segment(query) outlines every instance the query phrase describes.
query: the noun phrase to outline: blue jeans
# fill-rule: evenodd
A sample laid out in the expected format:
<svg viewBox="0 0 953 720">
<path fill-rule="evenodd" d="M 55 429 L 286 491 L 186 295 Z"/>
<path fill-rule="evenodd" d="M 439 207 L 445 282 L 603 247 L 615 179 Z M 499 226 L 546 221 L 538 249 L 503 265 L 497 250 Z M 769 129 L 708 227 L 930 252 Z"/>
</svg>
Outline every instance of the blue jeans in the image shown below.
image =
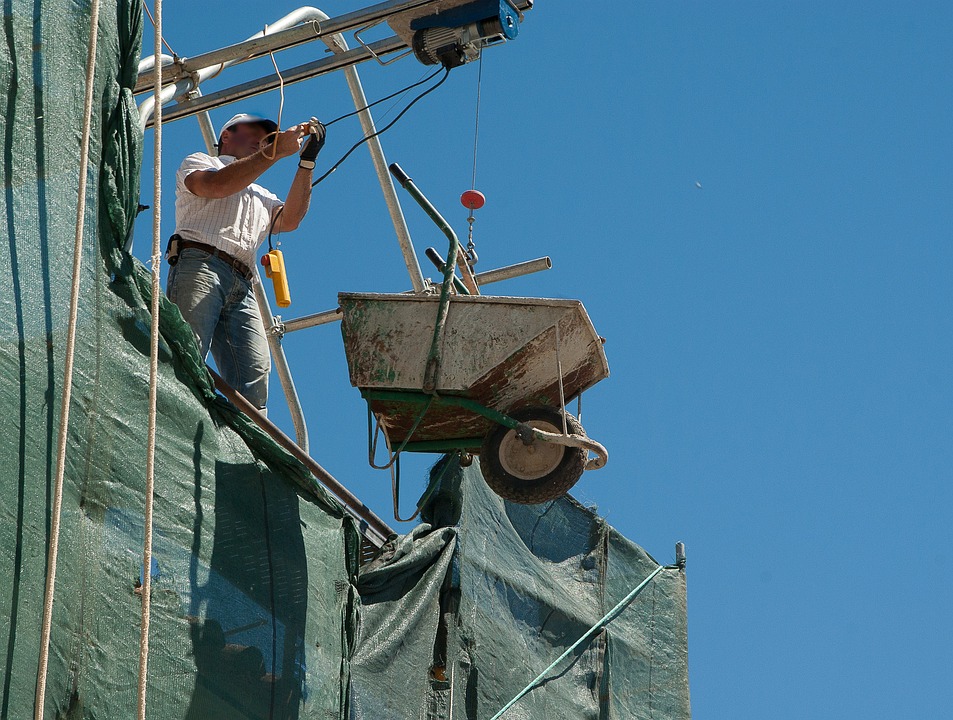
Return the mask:
<svg viewBox="0 0 953 720">
<path fill-rule="evenodd" d="M 181 251 L 168 277 L 167 293 L 195 332 L 202 357 L 206 357 L 210 351 L 222 378 L 256 407 L 264 409 L 267 402 L 270 354 L 252 283 L 219 258 L 195 248 L 188 248 Z"/>
</svg>

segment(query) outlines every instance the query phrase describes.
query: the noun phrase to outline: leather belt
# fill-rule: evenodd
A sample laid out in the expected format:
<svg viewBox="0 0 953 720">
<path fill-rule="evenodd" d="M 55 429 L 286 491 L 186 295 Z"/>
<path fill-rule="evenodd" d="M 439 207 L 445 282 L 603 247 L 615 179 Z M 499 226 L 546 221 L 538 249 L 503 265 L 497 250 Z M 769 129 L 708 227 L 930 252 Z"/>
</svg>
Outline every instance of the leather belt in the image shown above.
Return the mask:
<svg viewBox="0 0 953 720">
<path fill-rule="evenodd" d="M 237 271 L 249 281 L 253 280 L 253 274 L 248 266 L 221 250 L 213 246 L 203 243 L 187 240 L 179 240 L 179 251 L 190 248 L 197 249 L 219 258 L 220 259 Z"/>
</svg>

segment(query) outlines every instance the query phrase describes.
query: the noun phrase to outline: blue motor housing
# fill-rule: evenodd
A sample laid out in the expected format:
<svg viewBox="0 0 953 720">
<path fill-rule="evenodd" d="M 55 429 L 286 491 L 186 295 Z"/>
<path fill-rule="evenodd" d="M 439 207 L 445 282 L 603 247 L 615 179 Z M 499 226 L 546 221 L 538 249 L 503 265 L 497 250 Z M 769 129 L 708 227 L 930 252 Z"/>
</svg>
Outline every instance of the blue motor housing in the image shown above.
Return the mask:
<svg viewBox="0 0 953 720">
<path fill-rule="evenodd" d="M 519 30 L 520 14 L 507 0 L 476 0 L 434 15 L 414 19 L 409 26 L 414 30 L 413 49 L 418 59 L 425 64 L 441 64 L 449 68 L 461 65 L 479 57 L 482 47 L 516 38 Z"/>
</svg>

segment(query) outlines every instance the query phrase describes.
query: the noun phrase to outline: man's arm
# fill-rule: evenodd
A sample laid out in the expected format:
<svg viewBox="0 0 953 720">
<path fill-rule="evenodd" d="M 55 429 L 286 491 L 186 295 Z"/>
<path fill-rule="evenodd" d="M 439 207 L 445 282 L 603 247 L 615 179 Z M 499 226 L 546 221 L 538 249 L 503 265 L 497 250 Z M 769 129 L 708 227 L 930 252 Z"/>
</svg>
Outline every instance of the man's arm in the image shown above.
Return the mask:
<svg viewBox="0 0 953 720">
<path fill-rule="evenodd" d="M 275 233 L 292 231 L 296 229 L 305 216 L 309 208 L 311 195 L 311 186 L 312 170 L 299 166 L 293 181 L 284 205 L 276 209 L 273 214 L 274 229 Z"/>
<path fill-rule="evenodd" d="M 185 179 L 185 184 L 189 191 L 200 197 L 212 199 L 227 197 L 242 190 L 255 181 L 279 159 L 295 154 L 299 147 L 299 139 L 307 132 L 308 124 L 303 123 L 277 134 L 274 143 L 270 144 L 247 157 L 238 159 L 222 168 L 215 170 L 211 169 L 191 172 Z"/>
<path fill-rule="evenodd" d="M 297 228 L 309 209 L 311 192 L 313 187 L 311 179 L 317 157 L 324 145 L 326 137 L 326 127 L 312 116 L 310 124 L 310 133 L 302 145 L 300 152 L 299 168 L 294 179 L 285 205 L 275 210 L 272 215 L 272 222 L 277 233 L 283 230 L 293 230 Z"/>
</svg>

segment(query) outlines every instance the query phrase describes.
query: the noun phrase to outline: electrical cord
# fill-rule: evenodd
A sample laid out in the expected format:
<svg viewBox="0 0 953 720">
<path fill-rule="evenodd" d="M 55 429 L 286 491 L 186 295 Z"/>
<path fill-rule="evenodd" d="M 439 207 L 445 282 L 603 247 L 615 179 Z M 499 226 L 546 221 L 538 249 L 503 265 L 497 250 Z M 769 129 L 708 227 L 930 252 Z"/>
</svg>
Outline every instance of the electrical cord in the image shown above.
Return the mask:
<svg viewBox="0 0 953 720">
<path fill-rule="evenodd" d="M 443 77 L 435 84 L 418 95 L 386 125 L 372 134 L 365 136 L 345 152 L 343 156 L 315 181 L 310 184 L 312 189 L 329 177 L 358 147 L 388 130 L 395 124 L 418 102 L 441 86 L 446 80 L 450 73 L 450 68 L 441 68 L 445 71 Z M 405 92 L 430 80 L 440 72 L 439 70 L 423 80 L 418 82 L 391 95 L 376 101 L 361 109 L 335 119 L 325 124 L 325 127 L 346 117 L 352 116 L 372 106 Z M 272 238 L 276 224 L 283 210 L 283 206 L 277 211 L 269 229 L 268 242 L 269 250 L 273 249 Z"/>
<path fill-rule="evenodd" d="M 435 77 L 440 73 L 441 68 L 421 80 L 391 94 L 374 101 L 363 107 L 338 117 L 324 124 L 327 127 L 341 120 L 351 117 L 399 95 L 403 94 L 412 89 L 426 83 Z"/>
<path fill-rule="evenodd" d="M 413 105 L 438 88 L 444 83 L 449 74 L 449 68 L 445 68 L 444 76 L 435 84 L 420 94 L 415 98 L 389 123 L 380 129 L 370 135 L 364 137 L 350 148 L 334 165 L 310 185 L 313 188 L 323 181 L 339 167 L 349 155 L 361 145 L 374 138 L 380 135 L 392 127 Z"/>
</svg>

